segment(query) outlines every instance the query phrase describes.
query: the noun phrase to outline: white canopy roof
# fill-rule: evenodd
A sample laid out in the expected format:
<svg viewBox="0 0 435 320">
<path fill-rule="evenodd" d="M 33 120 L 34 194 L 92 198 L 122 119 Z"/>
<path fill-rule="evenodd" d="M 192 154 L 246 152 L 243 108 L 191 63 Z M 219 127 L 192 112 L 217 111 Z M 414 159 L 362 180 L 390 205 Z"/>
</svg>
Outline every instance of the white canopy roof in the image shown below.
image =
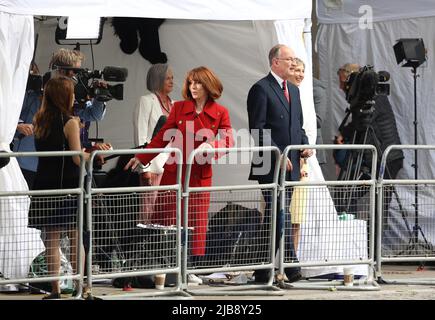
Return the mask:
<svg viewBox="0 0 435 320">
<path fill-rule="evenodd" d="M 28 0 L 0 0 L 0 11 L 17 14 L 45 15 L 54 16 L 70 16 L 87 14 L 91 13 L 103 17 L 113 17 L 117 16 L 182 19 L 225 20 L 270 20 L 311 18 L 311 1 L 285 0 L 224 0 L 214 1 L 192 0 L 125 0 L 121 1 L 117 0 L 40 0 L 36 1 Z"/>
<path fill-rule="evenodd" d="M 319 23 L 329 24 L 334 23 L 358 23 L 360 19 L 365 20 L 371 15 L 372 17 L 372 22 L 411 18 L 435 16 L 435 4 L 433 0 L 379 0 L 375 1 L 359 0 L 317 0 L 317 13 Z"/>
</svg>

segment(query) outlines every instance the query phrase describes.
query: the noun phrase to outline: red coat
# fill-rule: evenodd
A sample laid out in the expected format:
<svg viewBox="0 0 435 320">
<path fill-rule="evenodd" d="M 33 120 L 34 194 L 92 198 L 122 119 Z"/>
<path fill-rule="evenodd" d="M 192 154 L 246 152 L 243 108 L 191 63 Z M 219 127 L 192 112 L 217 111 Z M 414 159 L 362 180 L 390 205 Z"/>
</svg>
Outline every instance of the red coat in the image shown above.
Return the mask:
<svg viewBox="0 0 435 320">
<path fill-rule="evenodd" d="M 204 142 L 210 143 L 213 147 L 218 148 L 232 147 L 234 143 L 229 115 L 227 109 L 213 101 L 209 100 L 200 114 L 196 114 L 194 102 L 189 100 L 175 103 L 164 126 L 146 148 L 164 148 L 171 140 L 171 146 L 182 150 L 183 157 L 182 176 L 182 185 L 185 178 L 186 163 L 191 152 Z M 204 255 L 205 251 L 207 224 L 208 220 L 208 212 L 210 197 L 208 192 L 190 194 L 188 225 L 193 228 L 190 246 L 192 255 Z M 164 225 L 175 225 L 176 200 L 175 193 L 160 192 L 156 200 L 155 211 L 152 222 Z M 194 162 L 192 167 L 189 187 L 204 187 L 211 186 L 212 180 L 212 166 L 209 161 L 200 163 Z M 160 185 L 171 185 L 176 183 L 176 163 L 174 155 L 171 155 L 165 165 L 162 179 Z M 139 154 L 135 156 L 144 164 L 148 163 L 158 154 Z M 216 138 L 219 132 L 219 139 Z"/>
</svg>

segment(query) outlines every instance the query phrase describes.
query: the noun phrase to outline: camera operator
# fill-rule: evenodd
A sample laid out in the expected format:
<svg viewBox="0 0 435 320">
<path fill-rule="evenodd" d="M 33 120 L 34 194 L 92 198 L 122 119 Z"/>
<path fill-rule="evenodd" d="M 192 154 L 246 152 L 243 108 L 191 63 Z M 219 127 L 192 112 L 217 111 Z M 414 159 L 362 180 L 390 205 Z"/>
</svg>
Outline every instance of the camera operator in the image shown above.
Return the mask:
<svg viewBox="0 0 435 320">
<path fill-rule="evenodd" d="M 36 63 L 32 62 L 30 68 L 26 90 L 18 124 L 11 149 L 15 152 L 34 152 L 35 150 L 33 126 L 32 121 L 33 121 L 33 117 L 40 108 L 42 96 L 42 78 L 40 75 L 39 69 Z M 33 184 L 36 173 L 38 161 L 38 157 L 18 157 L 17 160 L 21 169 L 21 170 L 30 190 L 33 190 Z"/>
<path fill-rule="evenodd" d="M 79 117 L 81 121 L 80 140 L 83 148 L 90 149 L 108 150 L 112 146 L 108 143 L 97 143 L 93 146 L 89 140 L 89 129 L 91 121 L 99 121 L 103 119 L 105 114 L 106 108 L 105 102 L 98 101 L 97 99 L 93 99 L 89 98 L 84 104 L 79 104 L 76 100 L 74 103 L 74 115 Z M 77 72 L 75 69 L 81 68 L 82 61 L 84 60 L 84 54 L 78 51 L 62 48 L 53 54 L 49 65 L 50 69 L 54 72 L 54 76 L 66 76 L 74 79 Z M 94 85 L 96 86 L 107 87 L 106 83 L 102 81 L 97 81 Z"/>
<path fill-rule="evenodd" d="M 372 135 L 368 134 L 365 144 L 375 145 L 378 149 L 378 168 L 379 170 L 380 161 L 383 153 L 388 146 L 394 144 L 401 144 L 400 138 L 398 132 L 395 118 L 392 107 L 388 99 L 387 95 L 375 95 L 373 99 L 374 101 L 373 109 L 371 114 L 364 114 L 357 110 L 349 110 L 352 117 L 351 122 L 343 127 L 335 139 L 335 144 L 350 143 L 363 143 L 363 137 L 365 129 L 369 127 L 374 130 Z M 394 179 L 403 165 L 403 160 L 404 156 L 402 150 L 395 149 L 391 152 L 387 160 L 387 167 L 385 174 L 385 179 Z M 360 70 L 360 65 L 347 63 L 338 69 L 339 85 L 346 95 L 349 89 L 348 81 L 351 74 Z M 345 157 L 342 153 L 336 152 L 335 156 L 337 164 L 343 169 Z M 371 162 L 368 157 L 363 163 L 370 168 Z M 357 137 L 356 141 L 352 141 L 353 135 L 357 131 Z"/>
<path fill-rule="evenodd" d="M 378 154 L 376 176 L 378 178 L 381 159 L 383 154 L 388 146 L 394 144 L 401 144 L 392 107 L 388 99 L 389 90 L 389 86 L 385 84 L 388 88 L 385 92 L 377 92 L 378 80 L 381 76 L 380 73 L 374 73 L 371 67 L 360 68 L 355 64 L 345 64 L 338 72 L 340 87 L 346 95 L 346 100 L 350 102 L 350 109 L 339 128 L 340 132 L 335 139 L 336 144 L 346 143 L 375 145 Z M 357 179 L 370 179 L 371 157 L 368 152 L 363 153 L 361 168 L 355 167 L 346 168 L 347 164 L 353 157 L 352 152 L 347 150 L 335 150 L 334 155 L 335 161 L 341 168 L 339 179 L 342 178 L 342 173 L 346 173 L 346 169 L 358 174 Z M 402 150 L 394 149 L 388 155 L 384 177 L 388 179 L 395 179 L 399 171 L 403 166 L 404 155 Z M 389 205 L 394 192 L 394 188 L 386 188 L 384 192 L 384 203 L 383 207 L 384 217 L 383 224 L 387 227 Z M 350 193 L 350 206 L 346 210 L 356 212 L 355 201 L 360 195 L 356 193 Z M 350 123 L 344 126 L 350 114 L 352 117 Z M 352 93 L 357 99 L 356 105 L 351 98 Z M 336 211 L 343 212 L 339 206 Z"/>
</svg>

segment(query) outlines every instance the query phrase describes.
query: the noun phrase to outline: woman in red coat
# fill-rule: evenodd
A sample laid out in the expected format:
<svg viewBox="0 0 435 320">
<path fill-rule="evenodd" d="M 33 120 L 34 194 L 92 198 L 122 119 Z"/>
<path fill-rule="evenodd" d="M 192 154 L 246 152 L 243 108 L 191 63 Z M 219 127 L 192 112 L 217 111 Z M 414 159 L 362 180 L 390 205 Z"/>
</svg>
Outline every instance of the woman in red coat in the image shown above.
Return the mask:
<svg viewBox="0 0 435 320">
<path fill-rule="evenodd" d="M 223 89 L 221 82 L 211 70 L 205 67 L 199 67 L 189 71 L 183 85 L 182 93 L 184 100 L 175 103 L 164 126 L 155 137 L 147 146 L 147 148 L 163 148 L 171 141 L 171 147 L 179 148 L 183 153 L 182 182 L 185 180 L 186 163 L 190 154 L 194 149 L 219 148 L 228 148 L 234 145 L 231 125 L 228 110 L 214 101 L 221 96 Z M 190 256 L 201 256 L 205 255 L 206 236 L 210 196 L 208 192 L 195 192 L 189 196 L 189 215 L 188 220 L 189 228 L 193 226 Z M 176 203 L 175 192 L 160 192 L 156 201 L 155 212 L 153 216 L 153 222 L 163 225 L 176 225 Z M 211 159 L 200 154 L 196 159 L 192 167 L 189 187 L 207 187 L 212 185 L 212 170 Z M 164 172 L 160 185 L 169 185 L 176 184 L 176 162 L 175 155 L 171 154 L 164 167 Z M 139 161 L 144 164 L 148 164 L 157 154 L 139 154 L 129 162 L 126 168 L 135 168 Z"/>
</svg>

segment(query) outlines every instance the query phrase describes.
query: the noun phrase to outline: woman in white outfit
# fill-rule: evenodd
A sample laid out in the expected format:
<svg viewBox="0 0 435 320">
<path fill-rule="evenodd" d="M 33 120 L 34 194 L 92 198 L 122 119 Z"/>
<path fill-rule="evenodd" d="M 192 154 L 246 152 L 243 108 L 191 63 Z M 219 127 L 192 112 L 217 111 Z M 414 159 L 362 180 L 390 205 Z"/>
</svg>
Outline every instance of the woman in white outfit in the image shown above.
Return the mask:
<svg viewBox="0 0 435 320">
<path fill-rule="evenodd" d="M 302 200 L 297 201 L 299 205 L 299 212 L 295 212 L 295 220 L 292 213 L 292 232 L 299 238 L 293 242 L 298 243 L 297 254 L 299 262 L 346 260 L 355 259 L 366 255 L 366 245 L 362 231 L 366 227 L 359 221 L 339 221 L 331 195 L 327 187 L 306 187 Z M 296 59 L 297 66 L 293 75 L 289 80 L 301 89 L 302 108 L 304 121 L 303 127 L 309 139 L 309 144 L 316 145 L 317 133 L 317 126 L 316 115 L 312 97 L 312 90 L 303 90 L 301 84 L 304 78 L 305 66 L 304 61 Z M 307 181 L 316 181 L 321 182 L 325 181 L 317 157 L 308 157 L 305 172 Z M 304 277 L 312 277 L 329 274 L 342 273 L 342 266 L 321 266 L 319 267 L 305 267 L 300 270 Z M 367 275 L 367 268 L 363 265 L 359 265 L 355 274 Z M 349 241 L 344 241 L 343 235 L 350 232 L 356 233 L 347 235 Z M 295 224 L 297 229 L 295 233 Z"/>
<path fill-rule="evenodd" d="M 301 186 L 295 188 L 292 194 L 291 207 L 290 211 L 291 211 L 292 236 L 295 250 L 296 252 L 298 251 L 300 235 L 301 225 L 305 219 L 305 215 L 307 204 L 307 192 L 306 187 Z M 292 74 L 288 80 L 298 87 L 299 87 L 302 82 L 304 78 L 305 66 L 304 62 L 298 58 L 295 58 L 296 66 Z M 301 181 L 307 180 L 308 174 L 308 167 L 306 158 L 301 158 L 300 161 L 301 177 Z"/>
<path fill-rule="evenodd" d="M 169 96 L 173 89 L 173 72 L 171 68 L 168 64 L 155 64 L 150 67 L 147 74 L 146 83 L 147 88 L 150 93 L 141 97 L 134 111 L 133 117 L 134 137 L 134 142 L 136 146 L 142 145 L 151 141 L 154 129 L 160 117 L 163 115 L 167 117 L 172 109 L 173 102 Z M 162 153 L 153 160 L 148 167 L 141 167 L 141 186 L 159 186 L 163 171 L 163 166 L 168 158 L 168 154 Z M 153 191 L 145 194 L 143 201 L 143 208 L 140 222 L 145 224 L 149 222 L 152 214 L 157 192 Z"/>
</svg>

